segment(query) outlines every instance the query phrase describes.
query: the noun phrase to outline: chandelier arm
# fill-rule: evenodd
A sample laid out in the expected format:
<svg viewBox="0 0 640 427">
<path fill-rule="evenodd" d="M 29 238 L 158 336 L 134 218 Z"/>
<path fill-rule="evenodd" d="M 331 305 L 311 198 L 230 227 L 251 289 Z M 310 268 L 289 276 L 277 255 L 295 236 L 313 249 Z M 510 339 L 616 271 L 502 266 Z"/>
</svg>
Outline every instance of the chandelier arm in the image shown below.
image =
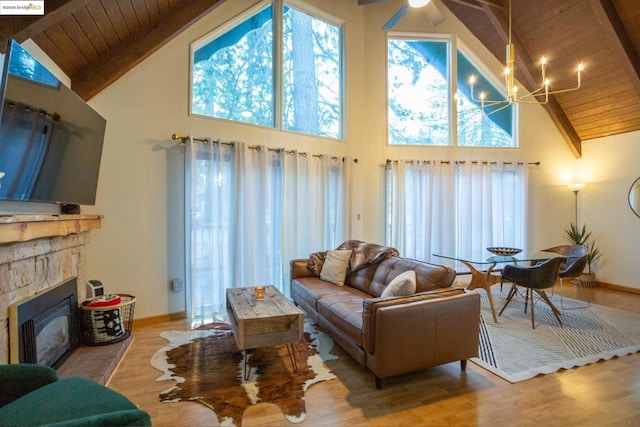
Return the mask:
<svg viewBox="0 0 640 427">
<path fill-rule="evenodd" d="M 569 92 L 577 90 L 581 87 L 581 84 L 578 84 L 576 87 L 564 89 L 562 90 L 549 91 L 548 93 L 549 95 L 562 93 Z"/>
<path fill-rule="evenodd" d="M 531 100 L 519 100 L 518 103 L 523 104 L 533 104 L 544 105 L 548 103 L 548 98 L 544 100 L 539 100 L 535 99 Z"/>
<path fill-rule="evenodd" d="M 509 104 L 511 103 L 507 100 L 484 100 L 484 105 L 487 106 L 492 106 L 502 104 Z"/>
<path fill-rule="evenodd" d="M 500 111 L 505 109 L 511 106 L 513 104 L 509 102 L 504 101 L 505 105 L 504 105 L 501 107 L 491 111 L 487 113 L 484 113 L 488 116 L 489 116 Z"/>
<path fill-rule="evenodd" d="M 506 105 L 489 113 L 490 114 L 517 103 L 529 103 L 548 104 L 550 95 L 574 91 L 581 87 L 581 73 L 584 69 L 584 64 L 580 62 L 577 69 L 577 87 L 551 91 L 549 89 L 550 82 L 547 78 L 547 59 L 543 56 L 541 60 L 541 68 L 542 86 L 522 96 L 518 96 L 518 89 L 515 78 L 515 46 L 512 39 L 512 1 L 508 0 L 508 43 L 506 47 L 506 64 L 504 76 L 506 91 L 506 98 L 503 100 L 489 100 L 484 98 L 485 93 L 481 91 L 479 99 L 474 96 L 474 85 L 476 81 L 475 76 L 471 76 L 469 82 L 471 91 L 471 99 L 475 102 L 481 104 L 480 108 L 484 111 L 485 106 L 489 107 L 501 104 Z M 523 67 L 526 80 L 532 85 L 534 85 L 534 78 L 530 74 L 527 67 Z M 529 56 L 525 50 L 525 56 Z M 514 39 L 518 40 L 517 34 Z"/>
<path fill-rule="evenodd" d="M 537 96 L 544 95 L 544 93 L 538 93 L 544 90 L 545 88 L 546 87 L 542 86 L 522 96 L 518 96 L 517 98 L 518 100 L 533 96 Z"/>
</svg>

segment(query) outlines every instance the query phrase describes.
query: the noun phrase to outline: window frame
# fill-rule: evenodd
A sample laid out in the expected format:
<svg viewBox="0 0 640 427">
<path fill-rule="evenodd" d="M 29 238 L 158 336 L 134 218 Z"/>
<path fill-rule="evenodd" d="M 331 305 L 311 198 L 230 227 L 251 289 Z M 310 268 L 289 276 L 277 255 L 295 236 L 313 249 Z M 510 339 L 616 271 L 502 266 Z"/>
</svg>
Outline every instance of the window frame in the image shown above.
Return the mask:
<svg viewBox="0 0 640 427">
<path fill-rule="evenodd" d="M 430 41 L 445 42 L 447 45 L 447 80 L 449 88 L 447 95 L 447 102 L 449 106 L 452 104 L 454 89 L 455 80 L 452 74 L 455 63 L 455 57 L 452 56 L 452 45 L 455 40 L 454 35 L 450 34 L 435 33 L 431 34 L 406 32 L 396 32 L 390 31 L 386 33 L 385 44 L 385 105 L 386 135 L 386 142 L 387 146 L 392 147 L 404 146 L 411 147 L 451 147 L 453 143 L 452 136 L 452 127 L 455 126 L 455 122 L 452 110 L 448 107 L 447 116 L 449 134 L 447 145 L 411 144 L 394 144 L 390 143 L 389 114 L 389 56 L 389 40 L 414 41 Z"/>
<path fill-rule="evenodd" d="M 300 0 L 262 0 L 190 43 L 189 48 L 189 78 L 188 115 L 216 121 L 222 121 L 235 124 L 275 130 L 281 132 L 312 136 L 318 138 L 346 142 L 346 54 L 345 21 Z M 273 92 L 272 111 L 273 119 L 271 125 L 265 125 L 199 114 L 193 111 L 194 60 L 196 51 L 232 29 L 254 15 L 259 13 L 270 6 L 272 7 L 272 56 Z M 284 127 L 283 106 L 284 91 L 283 82 L 283 19 L 285 7 L 289 7 L 337 27 L 340 39 L 339 66 L 340 91 L 339 104 L 339 136 L 335 137 L 291 130 Z"/>
<path fill-rule="evenodd" d="M 458 145 L 458 104 L 457 100 L 458 88 L 458 70 L 457 57 L 458 51 L 467 58 L 486 80 L 490 82 L 500 94 L 506 98 L 506 93 L 503 84 L 494 72 L 463 42 L 454 34 L 432 33 L 398 32 L 389 31 L 386 35 L 385 42 L 385 105 L 386 135 L 386 145 L 390 147 L 406 146 L 411 147 L 437 147 L 441 148 L 452 147 L 475 149 L 512 149 L 519 148 L 519 105 L 514 103 L 511 116 L 512 126 L 511 145 L 506 147 Z M 389 113 L 389 40 L 416 41 L 445 41 L 447 45 L 447 73 L 448 85 L 450 89 L 447 95 L 448 109 L 447 113 L 449 134 L 447 145 L 414 144 L 395 144 L 390 142 Z"/>
</svg>

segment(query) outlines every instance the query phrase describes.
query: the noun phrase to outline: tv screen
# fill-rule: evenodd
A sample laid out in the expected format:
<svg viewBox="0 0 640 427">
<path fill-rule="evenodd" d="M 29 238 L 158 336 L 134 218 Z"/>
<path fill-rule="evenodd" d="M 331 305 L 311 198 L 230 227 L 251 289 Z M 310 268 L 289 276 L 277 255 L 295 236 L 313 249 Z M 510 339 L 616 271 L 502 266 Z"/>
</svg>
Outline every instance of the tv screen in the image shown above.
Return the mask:
<svg viewBox="0 0 640 427">
<path fill-rule="evenodd" d="M 106 121 L 75 93 L 61 82 L 48 70 L 15 41 L 10 41 L 5 58 L 0 87 L 2 98 L 0 128 L 0 200 L 39 202 L 53 202 L 94 206 Z"/>
</svg>

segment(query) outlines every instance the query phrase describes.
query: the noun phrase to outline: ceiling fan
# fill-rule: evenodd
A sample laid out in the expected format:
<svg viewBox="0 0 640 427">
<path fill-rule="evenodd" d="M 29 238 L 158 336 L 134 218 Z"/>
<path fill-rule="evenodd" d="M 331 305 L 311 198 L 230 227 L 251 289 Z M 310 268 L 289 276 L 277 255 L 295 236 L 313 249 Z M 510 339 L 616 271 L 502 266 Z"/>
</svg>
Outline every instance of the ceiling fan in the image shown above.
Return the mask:
<svg viewBox="0 0 640 427">
<path fill-rule="evenodd" d="M 413 7 L 422 7 L 425 14 L 433 26 L 437 26 L 445 20 L 445 18 L 433 1 L 429 0 L 407 0 L 406 4 L 399 9 L 385 24 L 382 28 L 385 30 L 391 30 L 405 14 L 410 6 Z M 382 3 L 390 0 L 358 0 L 358 5 L 364 5 L 376 3 Z"/>
</svg>

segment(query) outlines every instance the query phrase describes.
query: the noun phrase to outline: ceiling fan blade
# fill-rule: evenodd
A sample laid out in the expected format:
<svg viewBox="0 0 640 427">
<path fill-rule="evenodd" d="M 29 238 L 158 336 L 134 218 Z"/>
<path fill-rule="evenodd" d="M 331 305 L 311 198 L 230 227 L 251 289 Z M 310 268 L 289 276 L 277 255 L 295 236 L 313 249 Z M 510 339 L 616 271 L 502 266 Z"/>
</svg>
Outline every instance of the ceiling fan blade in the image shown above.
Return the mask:
<svg viewBox="0 0 640 427">
<path fill-rule="evenodd" d="M 409 6 L 407 4 L 400 9 L 388 20 L 382 28 L 382 29 L 387 30 L 389 30 L 393 28 L 397 23 L 405 14 L 406 13 Z"/>
<path fill-rule="evenodd" d="M 423 10 L 425 14 L 429 20 L 432 26 L 436 26 L 444 22 L 446 18 L 444 16 L 440 11 L 433 1 L 431 1 L 425 5 Z"/>
</svg>

